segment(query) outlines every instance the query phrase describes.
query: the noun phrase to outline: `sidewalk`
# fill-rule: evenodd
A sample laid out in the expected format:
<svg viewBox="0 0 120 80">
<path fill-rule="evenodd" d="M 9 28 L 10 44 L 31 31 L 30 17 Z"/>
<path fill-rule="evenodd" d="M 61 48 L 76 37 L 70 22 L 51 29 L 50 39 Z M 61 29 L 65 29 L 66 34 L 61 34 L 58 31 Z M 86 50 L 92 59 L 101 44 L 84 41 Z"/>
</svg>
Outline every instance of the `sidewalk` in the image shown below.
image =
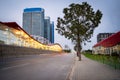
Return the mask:
<svg viewBox="0 0 120 80">
<path fill-rule="evenodd" d="M 75 65 L 76 66 L 74 66 L 69 78 L 71 79 L 69 80 L 120 80 L 120 70 L 116 70 L 112 68 L 107 65 L 100 63 L 97 62 L 89 59 L 85 57 L 82 55 L 82 61 L 78 61 L 78 59 L 76 56 Z"/>
</svg>

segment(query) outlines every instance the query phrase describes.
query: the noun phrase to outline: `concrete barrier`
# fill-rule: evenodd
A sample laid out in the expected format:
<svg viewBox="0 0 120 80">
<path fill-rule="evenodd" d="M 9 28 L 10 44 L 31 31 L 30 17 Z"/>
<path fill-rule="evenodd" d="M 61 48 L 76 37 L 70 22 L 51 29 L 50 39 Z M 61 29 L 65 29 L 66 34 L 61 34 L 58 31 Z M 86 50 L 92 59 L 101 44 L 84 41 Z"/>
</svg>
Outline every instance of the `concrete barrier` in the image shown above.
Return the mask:
<svg viewBox="0 0 120 80">
<path fill-rule="evenodd" d="M 57 52 L 46 50 L 38 49 L 23 47 L 18 46 L 8 45 L 0 44 L 0 57 L 14 56 L 27 55 L 41 54 L 48 53 L 48 54 L 55 53 Z"/>
</svg>

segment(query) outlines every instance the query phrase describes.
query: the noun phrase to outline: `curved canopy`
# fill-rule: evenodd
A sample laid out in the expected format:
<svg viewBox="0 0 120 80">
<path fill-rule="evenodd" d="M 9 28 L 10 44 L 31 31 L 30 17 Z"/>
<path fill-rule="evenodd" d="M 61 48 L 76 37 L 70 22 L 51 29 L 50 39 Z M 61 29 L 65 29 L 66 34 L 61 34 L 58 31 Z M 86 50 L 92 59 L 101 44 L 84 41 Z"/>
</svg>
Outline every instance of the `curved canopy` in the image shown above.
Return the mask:
<svg viewBox="0 0 120 80">
<path fill-rule="evenodd" d="M 32 45 L 33 48 L 36 48 L 37 45 L 37 49 L 38 48 L 46 50 L 59 51 L 59 52 L 63 50 L 62 49 L 61 45 L 57 43 L 49 45 L 50 44 L 46 45 L 48 44 L 44 44 L 36 40 L 32 37 L 24 30 L 15 22 L 0 22 L 0 23 L 5 25 L 9 27 L 9 28 L 13 28 L 17 31 L 15 31 L 16 35 L 22 35 L 20 37 L 25 39 L 28 38 L 30 38 L 28 40 L 30 41 L 27 41 L 28 43 Z"/>
</svg>

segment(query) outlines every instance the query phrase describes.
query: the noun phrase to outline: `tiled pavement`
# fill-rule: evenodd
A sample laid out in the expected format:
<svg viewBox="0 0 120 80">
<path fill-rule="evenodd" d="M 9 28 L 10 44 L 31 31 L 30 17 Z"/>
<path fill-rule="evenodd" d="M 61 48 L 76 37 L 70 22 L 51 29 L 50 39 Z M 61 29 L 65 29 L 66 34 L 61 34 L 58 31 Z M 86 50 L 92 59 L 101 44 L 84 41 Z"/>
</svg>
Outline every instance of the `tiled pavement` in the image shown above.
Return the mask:
<svg viewBox="0 0 120 80">
<path fill-rule="evenodd" d="M 78 61 L 78 57 L 75 58 L 75 67 L 74 65 L 71 73 L 69 77 L 69 80 L 120 80 L 120 70 L 116 70 L 112 68 L 107 65 L 94 61 L 89 59 L 82 55 L 82 61 Z"/>
</svg>

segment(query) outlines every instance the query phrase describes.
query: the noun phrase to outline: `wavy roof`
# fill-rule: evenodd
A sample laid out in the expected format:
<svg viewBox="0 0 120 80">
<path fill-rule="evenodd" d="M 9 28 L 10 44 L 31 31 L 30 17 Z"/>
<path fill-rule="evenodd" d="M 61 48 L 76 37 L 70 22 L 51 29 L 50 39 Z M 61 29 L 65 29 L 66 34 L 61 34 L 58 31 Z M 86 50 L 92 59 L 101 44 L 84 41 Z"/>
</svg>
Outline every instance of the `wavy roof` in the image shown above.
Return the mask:
<svg viewBox="0 0 120 80">
<path fill-rule="evenodd" d="M 38 42 L 39 41 L 36 40 L 32 37 L 23 29 L 15 22 L 0 22 L 2 24 L 6 25 L 11 28 L 18 29 L 16 30 L 23 31 L 25 34 L 26 32 L 26 36 L 27 35 L 32 39 Z M 58 46 L 62 49 L 61 45 L 57 43 L 51 44 L 52 45 L 49 44 L 47 45 L 39 42 L 39 43 L 43 45 L 49 46 L 53 47 L 51 46 Z"/>
</svg>

